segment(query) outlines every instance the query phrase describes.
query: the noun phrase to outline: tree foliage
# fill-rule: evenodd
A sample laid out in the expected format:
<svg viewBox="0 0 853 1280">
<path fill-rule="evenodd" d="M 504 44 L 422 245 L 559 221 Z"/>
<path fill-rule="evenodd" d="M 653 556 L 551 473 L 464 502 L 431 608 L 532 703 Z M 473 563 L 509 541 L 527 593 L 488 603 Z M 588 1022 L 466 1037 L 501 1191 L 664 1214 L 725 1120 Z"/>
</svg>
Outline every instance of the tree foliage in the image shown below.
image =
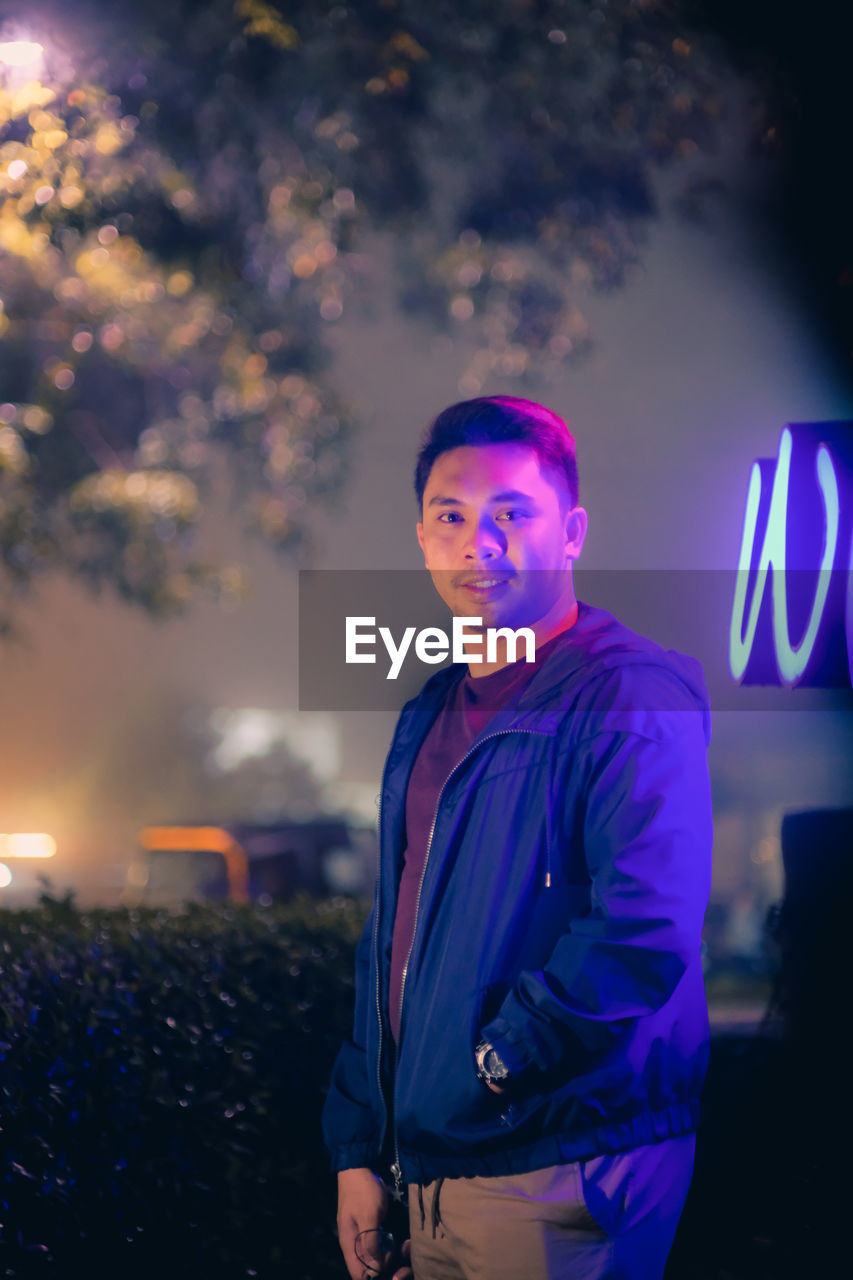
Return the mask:
<svg viewBox="0 0 853 1280">
<path fill-rule="evenodd" d="M 368 313 L 374 269 L 390 256 L 401 308 L 449 335 L 465 354 L 460 394 L 478 394 L 492 377 L 541 377 L 589 349 L 583 293 L 626 285 L 638 263 L 644 223 L 656 212 L 653 171 L 712 146 L 721 106 L 712 60 L 681 27 L 678 4 L 657 0 L 436 0 L 360 0 L 348 5 L 312 0 L 169 0 L 53 3 L 37 0 L 28 8 L 26 34 L 13 14 L 0 29 L 2 39 L 40 39 L 46 52 L 37 76 L 0 66 L 0 553 L 6 587 L 21 593 L 43 570 L 59 568 L 162 615 L 181 609 L 203 587 L 230 598 L 244 590 L 240 570 L 206 557 L 198 530 L 216 466 L 227 468 L 248 527 L 292 556 L 310 549 L 310 506 L 341 490 L 356 417 L 335 386 L 328 332 L 345 312 Z"/>
</svg>

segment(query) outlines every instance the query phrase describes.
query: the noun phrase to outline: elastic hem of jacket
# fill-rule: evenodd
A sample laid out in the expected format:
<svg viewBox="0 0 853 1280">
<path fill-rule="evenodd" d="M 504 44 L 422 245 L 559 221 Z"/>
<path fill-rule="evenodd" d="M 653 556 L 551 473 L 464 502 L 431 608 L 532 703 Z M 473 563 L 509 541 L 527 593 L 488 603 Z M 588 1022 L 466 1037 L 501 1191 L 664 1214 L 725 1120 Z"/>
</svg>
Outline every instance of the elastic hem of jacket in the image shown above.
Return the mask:
<svg viewBox="0 0 853 1280">
<path fill-rule="evenodd" d="M 700 1106 L 698 1099 L 683 1103 L 676 1103 L 663 1110 L 643 1113 L 626 1122 L 603 1125 L 593 1129 L 562 1135 L 551 1135 L 531 1144 L 475 1156 L 440 1155 L 426 1156 L 400 1148 L 400 1160 L 404 1182 L 428 1183 L 439 1177 L 483 1177 L 517 1174 L 606 1154 L 612 1154 L 695 1131 L 699 1124 Z"/>
<path fill-rule="evenodd" d="M 330 1159 L 331 1172 L 335 1173 L 353 1168 L 370 1168 L 376 1173 L 381 1159 L 375 1143 L 356 1143 L 339 1148 L 330 1153 Z"/>
</svg>

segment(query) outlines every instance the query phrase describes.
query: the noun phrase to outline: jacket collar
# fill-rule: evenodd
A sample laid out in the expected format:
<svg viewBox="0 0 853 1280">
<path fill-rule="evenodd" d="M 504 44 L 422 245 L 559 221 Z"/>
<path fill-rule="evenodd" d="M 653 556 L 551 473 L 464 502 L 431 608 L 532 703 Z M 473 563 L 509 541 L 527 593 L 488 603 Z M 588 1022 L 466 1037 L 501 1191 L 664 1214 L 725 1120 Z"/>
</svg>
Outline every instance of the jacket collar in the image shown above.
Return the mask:
<svg viewBox="0 0 853 1280">
<path fill-rule="evenodd" d="M 664 649 L 655 642 L 632 631 L 606 610 L 578 601 L 578 618 L 574 625 L 561 635 L 548 657 L 534 673 L 513 705 L 499 709 L 471 745 L 498 733 L 511 730 L 532 730 L 554 736 L 560 721 L 573 702 L 580 687 L 593 676 L 629 662 L 662 666 L 679 676 L 690 689 L 697 704 L 707 711 L 708 701 L 700 666 L 694 659 Z M 418 695 L 404 707 L 398 728 L 397 749 L 404 755 L 420 746 L 454 685 L 463 677 L 466 667 L 460 663 L 441 669 L 428 679 Z"/>
</svg>

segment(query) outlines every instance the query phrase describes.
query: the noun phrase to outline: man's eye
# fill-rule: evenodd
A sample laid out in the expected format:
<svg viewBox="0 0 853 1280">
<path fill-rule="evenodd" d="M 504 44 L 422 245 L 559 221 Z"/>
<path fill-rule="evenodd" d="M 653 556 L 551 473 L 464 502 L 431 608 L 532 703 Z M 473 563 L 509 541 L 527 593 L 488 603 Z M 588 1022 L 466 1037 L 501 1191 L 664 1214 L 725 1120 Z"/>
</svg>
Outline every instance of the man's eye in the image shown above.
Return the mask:
<svg viewBox="0 0 853 1280">
<path fill-rule="evenodd" d="M 518 509 L 511 509 L 498 516 L 498 518 L 508 518 L 514 521 L 518 519 L 522 519 L 526 517 L 528 513 L 526 511 Z"/>
<path fill-rule="evenodd" d="M 458 512 L 449 511 L 440 514 L 438 517 L 438 522 L 451 523 L 455 523 L 462 519 Z"/>
</svg>

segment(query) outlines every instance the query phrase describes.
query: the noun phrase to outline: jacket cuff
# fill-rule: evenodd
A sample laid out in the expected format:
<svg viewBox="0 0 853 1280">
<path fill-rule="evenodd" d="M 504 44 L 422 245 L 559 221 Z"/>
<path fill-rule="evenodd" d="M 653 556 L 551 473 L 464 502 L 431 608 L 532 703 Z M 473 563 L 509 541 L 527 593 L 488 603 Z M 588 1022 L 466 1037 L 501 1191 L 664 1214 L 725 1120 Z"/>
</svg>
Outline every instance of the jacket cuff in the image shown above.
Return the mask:
<svg viewBox="0 0 853 1280">
<path fill-rule="evenodd" d="M 358 1168 L 370 1168 L 374 1173 L 378 1173 L 379 1155 L 375 1143 L 366 1142 L 348 1144 L 332 1151 L 330 1155 L 331 1172 L 335 1173 L 349 1169 Z"/>
<path fill-rule="evenodd" d="M 497 1017 L 483 1028 L 481 1038 L 491 1044 L 507 1068 L 514 1080 L 535 1064 L 521 1038 L 504 1018 Z"/>
</svg>

